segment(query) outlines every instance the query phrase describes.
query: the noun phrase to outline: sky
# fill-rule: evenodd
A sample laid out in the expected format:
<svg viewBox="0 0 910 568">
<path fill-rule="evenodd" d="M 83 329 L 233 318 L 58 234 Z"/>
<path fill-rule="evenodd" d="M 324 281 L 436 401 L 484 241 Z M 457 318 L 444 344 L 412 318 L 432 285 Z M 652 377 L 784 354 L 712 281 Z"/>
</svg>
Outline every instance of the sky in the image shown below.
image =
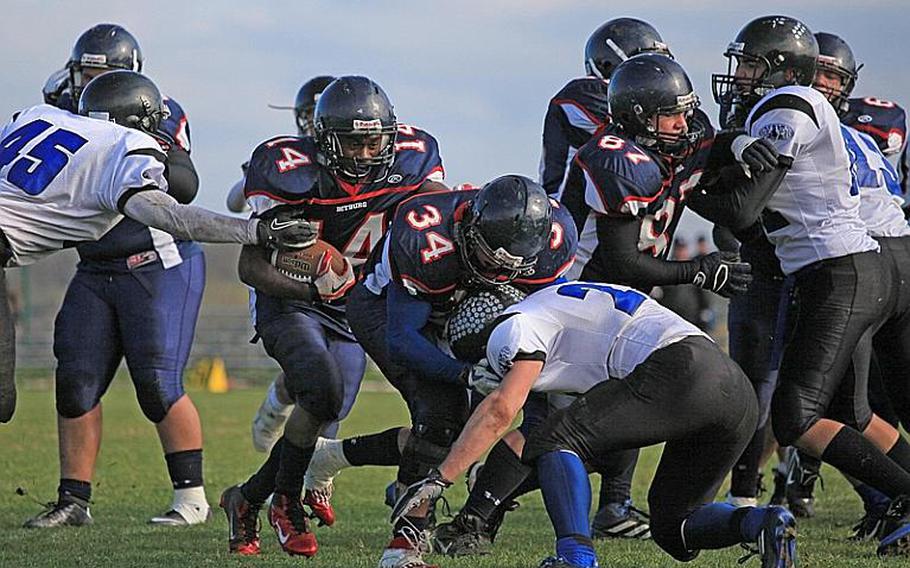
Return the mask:
<svg viewBox="0 0 910 568">
<path fill-rule="evenodd" d="M 0 64 L 0 117 L 42 101 L 40 91 L 49 74 L 63 66 L 78 35 L 98 22 L 120 23 L 137 37 L 145 58 L 144 71 L 188 112 L 193 144 L 192 155 L 202 182 L 196 204 L 225 213 L 225 193 L 241 175 L 240 166 L 259 142 L 276 135 L 296 132 L 292 112 L 268 109 L 267 104 L 291 104 L 300 85 L 314 75 L 364 74 L 381 84 L 393 102 L 400 121 L 422 127 L 438 138 L 449 183 L 482 183 L 507 172 L 537 177 L 542 122 L 548 101 L 569 79 L 583 75 L 583 47 L 590 33 L 605 21 L 620 16 L 639 17 L 655 26 L 689 74 L 709 116 L 716 117 L 716 106 L 711 99 L 710 73 L 726 71 L 725 48 L 744 24 L 761 15 L 784 14 L 799 18 L 813 30 L 837 33 L 850 44 L 858 60 L 865 63 L 854 94 L 894 100 L 910 106 L 910 64 L 905 56 L 910 40 L 910 8 L 905 0 L 746 2 L 735 0 L 652 0 L 635 4 L 576 0 L 350 1 L 339 0 L 280 2 L 262 1 L 176 2 L 169 0 L 142 3 L 102 0 L 28 2 L 23 0 L 4 0 Z"/>
</svg>

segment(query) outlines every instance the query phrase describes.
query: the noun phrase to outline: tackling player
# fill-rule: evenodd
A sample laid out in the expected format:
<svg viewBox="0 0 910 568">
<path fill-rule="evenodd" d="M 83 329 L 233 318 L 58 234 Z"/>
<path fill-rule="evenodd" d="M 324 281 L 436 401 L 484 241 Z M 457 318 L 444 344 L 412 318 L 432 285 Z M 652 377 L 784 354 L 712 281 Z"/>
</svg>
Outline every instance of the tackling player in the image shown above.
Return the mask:
<svg viewBox="0 0 910 568">
<path fill-rule="evenodd" d="M 590 568 L 598 566 L 588 523 L 591 494 L 584 463 L 616 449 L 667 442 L 648 494 L 654 542 L 680 562 L 694 559 L 701 549 L 723 548 L 740 543 L 757 543 L 764 567 L 785 568 L 796 565 L 795 520 L 782 506 L 739 509 L 712 500 L 732 464 L 749 440 L 757 415 L 754 393 L 742 372 L 704 333 L 641 292 L 622 286 L 574 281 L 542 289 L 500 314 L 488 303 L 476 302 L 475 313 L 455 315 L 488 321 L 478 345 L 487 345 L 474 358 L 484 357 L 492 378 L 485 383 L 492 391 L 477 408 L 443 462 L 427 478 L 409 487 L 392 514 L 395 521 L 423 502 L 438 498 L 444 489 L 507 430 L 531 391 L 554 393 L 581 393 L 573 404 L 550 415 L 543 427 L 530 434 L 521 459 L 536 466 L 547 510 L 556 533 L 556 555 L 543 561 L 541 568 Z"/>
<path fill-rule="evenodd" d="M 331 486 L 307 492 L 301 503 L 303 480 L 319 434 L 351 409 L 367 362 L 348 325 L 344 301 L 353 282 L 353 267 L 360 268 L 386 231 L 396 207 L 416 192 L 442 189 L 443 170 L 436 139 L 420 129 L 398 123 L 388 96 L 376 83 L 365 77 L 348 76 L 334 80 L 323 92 L 314 112 L 315 137 L 279 137 L 266 141 L 254 151 L 247 176 L 245 194 L 256 216 L 290 206 L 318 226 L 320 237 L 341 251 L 350 267 L 350 280 L 316 288 L 283 276 L 271 265 L 266 252 L 246 246 L 238 263 L 241 279 L 255 290 L 255 328 L 267 352 L 283 367 L 287 389 L 296 402 L 281 439 L 273 446 L 269 458 L 245 484 L 225 489 L 221 501 L 230 525 L 230 551 L 245 555 L 259 554 L 258 512 L 267 498 L 273 494 L 268 516 L 283 549 L 289 554 L 313 556 L 319 549 L 302 506 L 309 505 L 324 524 L 333 524 L 335 515 L 328 503 Z"/>
</svg>

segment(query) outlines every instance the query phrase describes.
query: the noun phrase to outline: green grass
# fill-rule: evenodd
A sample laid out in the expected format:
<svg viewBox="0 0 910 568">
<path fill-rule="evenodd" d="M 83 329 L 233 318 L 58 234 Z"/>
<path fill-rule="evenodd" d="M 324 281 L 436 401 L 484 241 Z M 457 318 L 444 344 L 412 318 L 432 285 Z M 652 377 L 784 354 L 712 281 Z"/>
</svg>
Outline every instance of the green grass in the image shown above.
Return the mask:
<svg viewBox="0 0 910 568">
<path fill-rule="evenodd" d="M 245 566 L 374 567 L 389 535 L 388 510 L 382 503 L 383 488 L 395 474 L 390 468 L 365 468 L 347 471 L 338 477 L 335 504 L 340 517 L 336 527 L 316 529 L 322 547 L 317 557 L 308 561 L 291 558 L 282 553 L 270 528 L 263 530 L 263 555 L 258 558 L 238 558 L 227 554 L 227 527 L 220 509 L 211 523 L 187 529 L 153 528 L 146 524 L 148 518 L 165 510 L 170 501 L 170 486 L 153 427 L 141 416 L 130 388 L 119 380 L 104 402 L 104 438 L 94 486 L 93 527 L 32 531 L 20 528 L 23 521 L 41 509 L 34 499 L 46 502 L 54 498 L 58 474 L 55 418 L 52 391 L 23 390 L 16 419 L 9 425 L 0 426 L 0 568 L 39 566 L 136 568 L 143 567 Z M 248 477 L 265 457 L 252 451 L 248 425 L 263 392 L 262 388 L 215 395 L 199 392 L 191 393 L 202 415 L 205 436 L 206 478 L 209 501 L 215 505 L 221 490 Z M 851 524 L 861 513 L 859 504 L 841 477 L 831 470 L 825 471 L 825 490 L 819 493 L 818 518 L 800 523 L 799 551 L 802 567 L 866 567 L 879 565 L 872 544 L 854 544 L 844 541 Z M 553 535 L 538 493 L 521 498 L 522 507 L 507 518 L 494 555 L 478 559 L 436 559 L 444 567 L 530 568 L 551 552 Z M 405 408 L 395 394 L 363 393 L 342 434 L 372 432 L 406 422 Z M 630 568 L 679 566 L 652 543 L 611 541 L 597 544 L 602 566 Z M 660 451 L 653 447 L 643 453 L 635 480 L 635 498 L 640 505 Z M 703 552 L 692 567 L 733 567 L 741 554 L 739 549 Z M 454 505 L 464 501 L 464 489 L 460 484 L 447 495 Z M 883 566 L 910 566 L 910 561 L 889 559 Z M 17 495 L 17 487 L 28 491 L 26 496 Z M 757 558 L 745 565 L 759 568 Z"/>
</svg>

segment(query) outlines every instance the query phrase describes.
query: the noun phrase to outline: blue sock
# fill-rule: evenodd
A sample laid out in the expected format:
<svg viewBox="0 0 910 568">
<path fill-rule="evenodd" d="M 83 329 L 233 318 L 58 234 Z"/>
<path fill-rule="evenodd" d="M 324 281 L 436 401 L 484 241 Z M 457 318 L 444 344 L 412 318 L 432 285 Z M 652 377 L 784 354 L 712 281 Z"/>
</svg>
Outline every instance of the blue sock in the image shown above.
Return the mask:
<svg viewBox="0 0 910 568">
<path fill-rule="evenodd" d="M 890 506 L 891 499 L 881 492 L 869 485 L 865 484 L 859 484 L 853 488 L 863 501 L 865 512 L 875 514 L 881 514 Z"/>
<path fill-rule="evenodd" d="M 574 564 L 585 567 L 597 566 L 596 556 L 591 542 L 588 515 L 591 504 L 591 491 L 587 472 L 580 458 L 575 453 L 560 451 L 552 451 L 540 457 L 537 462 L 537 470 L 546 508 L 557 536 L 557 555 Z"/>
<path fill-rule="evenodd" d="M 750 507 L 738 508 L 726 503 L 712 503 L 703 506 L 692 513 L 686 518 L 683 527 L 683 535 L 687 549 L 692 552 L 704 549 L 714 549 L 725 548 L 743 542 L 751 542 L 757 538 L 764 515 L 764 508 L 758 508 Z"/>
</svg>

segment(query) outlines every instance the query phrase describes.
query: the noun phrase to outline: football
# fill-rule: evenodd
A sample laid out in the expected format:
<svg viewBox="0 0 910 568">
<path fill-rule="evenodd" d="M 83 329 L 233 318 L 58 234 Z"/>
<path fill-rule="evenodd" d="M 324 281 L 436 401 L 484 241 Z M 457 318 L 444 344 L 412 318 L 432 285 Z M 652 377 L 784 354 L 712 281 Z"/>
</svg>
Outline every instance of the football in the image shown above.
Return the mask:
<svg viewBox="0 0 910 568">
<path fill-rule="evenodd" d="M 283 275 L 294 280 L 302 282 L 311 282 L 331 269 L 337 274 L 342 274 L 345 270 L 344 256 L 333 246 L 324 240 L 317 240 L 314 244 L 304 249 L 288 250 L 277 250 L 272 252 L 271 261 L 272 265 Z"/>
</svg>

